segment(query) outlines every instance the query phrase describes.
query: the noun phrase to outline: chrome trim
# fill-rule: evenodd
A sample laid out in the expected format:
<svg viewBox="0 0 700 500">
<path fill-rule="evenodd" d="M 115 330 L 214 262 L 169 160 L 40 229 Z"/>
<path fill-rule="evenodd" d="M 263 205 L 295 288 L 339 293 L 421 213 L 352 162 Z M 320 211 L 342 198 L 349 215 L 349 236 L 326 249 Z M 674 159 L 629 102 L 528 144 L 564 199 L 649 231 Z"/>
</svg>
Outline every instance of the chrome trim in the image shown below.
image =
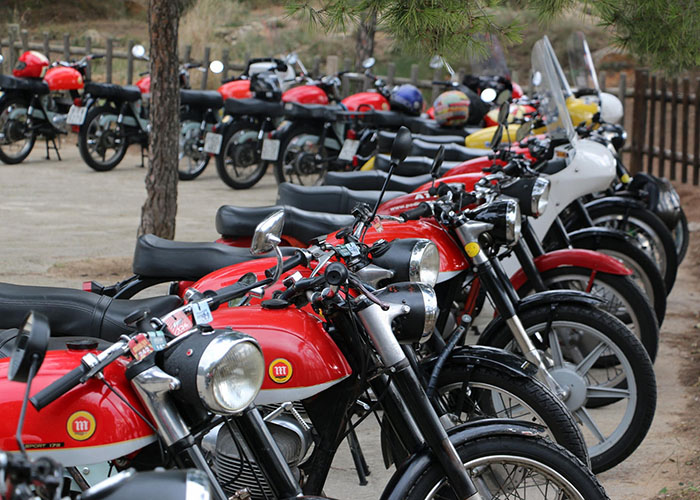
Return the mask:
<svg viewBox="0 0 700 500">
<path fill-rule="evenodd" d="M 191 469 L 187 471 L 186 478 L 186 485 L 185 500 L 208 500 L 212 497 L 210 484 L 206 474 L 196 469 Z"/>
<path fill-rule="evenodd" d="M 385 311 L 377 304 L 372 303 L 368 306 L 357 313 L 360 320 L 368 334 L 383 363 L 387 367 L 392 367 L 406 359 L 405 355 L 400 345 L 393 332 L 392 325 L 393 320 L 398 317 L 407 313 L 408 306 L 395 304 L 389 304 L 389 310 Z"/>
<path fill-rule="evenodd" d="M 545 211 L 548 205 L 550 188 L 551 188 L 551 183 L 548 178 L 538 177 L 533 185 L 531 194 L 532 200 L 532 206 L 531 204 L 532 213 L 537 217 L 541 216 Z"/>
<path fill-rule="evenodd" d="M 421 292 L 425 309 L 425 317 L 423 333 L 420 343 L 427 341 L 431 336 L 434 330 L 438 317 L 439 311 L 436 294 L 432 287 L 423 283 L 419 283 L 418 286 Z"/>
<path fill-rule="evenodd" d="M 519 204 L 514 200 L 507 200 L 508 204 L 506 214 L 506 239 L 511 242 L 515 243 L 519 239 L 521 231 L 521 214 Z"/>
<path fill-rule="evenodd" d="M 421 275 L 423 259 L 428 249 L 432 247 L 438 256 L 438 267 L 435 271 L 436 280 L 431 283 L 429 282 L 424 282 L 431 286 L 434 286 L 437 281 L 437 277 L 439 274 L 440 263 L 439 258 L 439 252 L 435 243 L 427 239 L 421 239 L 412 247 L 409 262 L 409 280 L 415 282 L 423 282 Z"/>
</svg>

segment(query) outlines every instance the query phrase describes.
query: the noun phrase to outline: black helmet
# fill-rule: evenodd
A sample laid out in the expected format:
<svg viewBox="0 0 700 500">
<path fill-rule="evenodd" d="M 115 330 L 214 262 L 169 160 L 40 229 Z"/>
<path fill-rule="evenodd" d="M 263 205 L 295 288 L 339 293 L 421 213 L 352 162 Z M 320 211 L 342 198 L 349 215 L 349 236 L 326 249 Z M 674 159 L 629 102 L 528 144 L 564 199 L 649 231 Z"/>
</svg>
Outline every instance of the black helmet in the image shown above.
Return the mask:
<svg viewBox="0 0 700 500">
<path fill-rule="evenodd" d="M 268 71 L 258 73 L 254 74 L 251 78 L 250 88 L 256 98 L 272 101 L 280 101 L 282 93 L 278 77 L 274 72 Z"/>
</svg>

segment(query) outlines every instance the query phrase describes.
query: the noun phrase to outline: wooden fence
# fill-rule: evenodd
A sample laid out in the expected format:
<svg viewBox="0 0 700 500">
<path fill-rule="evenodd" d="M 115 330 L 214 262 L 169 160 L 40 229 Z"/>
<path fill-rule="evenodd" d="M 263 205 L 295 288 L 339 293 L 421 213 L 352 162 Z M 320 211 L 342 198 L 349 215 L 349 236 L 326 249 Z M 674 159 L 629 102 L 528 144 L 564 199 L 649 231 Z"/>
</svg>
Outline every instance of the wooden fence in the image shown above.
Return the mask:
<svg viewBox="0 0 700 500">
<path fill-rule="evenodd" d="M 689 77 L 671 79 L 656 75 L 650 75 L 647 71 L 639 70 L 635 74 L 633 119 L 631 129 L 631 157 L 630 168 L 632 172 L 646 171 L 684 183 L 690 182 L 697 186 L 700 181 L 700 77 L 692 81 Z"/>
</svg>

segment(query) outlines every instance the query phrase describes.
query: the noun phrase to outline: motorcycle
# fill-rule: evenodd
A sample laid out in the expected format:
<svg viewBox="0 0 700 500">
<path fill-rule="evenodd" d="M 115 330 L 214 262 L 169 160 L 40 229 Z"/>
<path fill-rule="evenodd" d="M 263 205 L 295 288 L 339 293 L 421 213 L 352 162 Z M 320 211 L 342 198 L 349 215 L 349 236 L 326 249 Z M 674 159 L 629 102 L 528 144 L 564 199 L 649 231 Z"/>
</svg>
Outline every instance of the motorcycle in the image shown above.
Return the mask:
<svg viewBox="0 0 700 500">
<path fill-rule="evenodd" d="M 89 54 L 77 61 L 66 62 L 62 60 L 49 65 L 49 60 L 40 52 L 29 51 L 21 55 L 11 75 L 0 75 L 0 87 L 4 92 L 0 99 L 0 161 L 9 164 L 16 164 L 24 161 L 32 151 L 37 138 L 42 137 L 46 140 L 46 159 L 49 159 L 49 142 L 51 142 L 58 159 L 62 159 L 55 141 L 58 136 L 67 134 L 72 116 L 72 105 L 79 97 L 79 91 L 84 87 L 87 67 L 90 61 L 104 56 Z M 42 77 L 43 68 L 48 68 Z"/>
</svg>

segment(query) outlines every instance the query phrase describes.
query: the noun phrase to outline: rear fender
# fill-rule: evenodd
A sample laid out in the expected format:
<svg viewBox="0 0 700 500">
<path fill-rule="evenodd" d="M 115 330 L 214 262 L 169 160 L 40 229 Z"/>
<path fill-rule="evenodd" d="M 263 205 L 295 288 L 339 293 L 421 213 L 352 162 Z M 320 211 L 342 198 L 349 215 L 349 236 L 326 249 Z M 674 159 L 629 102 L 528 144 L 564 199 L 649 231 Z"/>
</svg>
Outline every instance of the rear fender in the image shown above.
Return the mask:
<svg viewBox="0 0 700 500">
<path fill-rule="evenodd" d="M 629 275 L 633 273 L 620 262 L 612 257 L 595 251 L 582 249 L 561 249 L 548 252 L 534 259 L 537 270 L 541 273 L 560 267 L 573 266 L 586 268 L 592 271 L 618 275 Z M 515 289 L 519 290 L 529 279 L 521 267 L 510 279 Z"/>
<path fill-rule="evenodd" d="M 606 197 L 595 199 L 585 204 L 585 207 L 589 209 L 596 208 L 617 206 L 621 205 L 627 207 L 634 208 L 638 207 L 641 208 L 645 208 L 645 204 L 639 200 L 633 198 L 620 196 L 606 196 Z"/>
<path fill-rule="evenodd" d="M 521 299 L 516 308 L 516 313 L 521 314 L 529 310 L 545 305 L 577 305 L 587 307 L 597 307 L 604 303 L 603 299 L 583 292 L 572 290 L 552 290 L 550 291 L 539 292 Z M 506 326 L 506 321 L 500 314 L 490 322 L 479 337 L 478 344 L 485 345 L 490 345 L 496 333 Z"/>
<path fill-rule="evenodd" d="M 463 424 L 448 431 L 449 438 L 453 445 L 458 446 L 482 437 L 505 436 L 523 436 L 535 439 L 543 436 L 544 428 L 535 424 L 505 419 L 484 419 Z M 416 478 L 421 476 L 431 466 L 435 464 L 437 460 L 432 452 L 427 449 L 423 449 L 410 457 L 401 465 L 393 475 L 382 493 L 381 499 L 395 500 L 407 498 Z"/>
</svg>

